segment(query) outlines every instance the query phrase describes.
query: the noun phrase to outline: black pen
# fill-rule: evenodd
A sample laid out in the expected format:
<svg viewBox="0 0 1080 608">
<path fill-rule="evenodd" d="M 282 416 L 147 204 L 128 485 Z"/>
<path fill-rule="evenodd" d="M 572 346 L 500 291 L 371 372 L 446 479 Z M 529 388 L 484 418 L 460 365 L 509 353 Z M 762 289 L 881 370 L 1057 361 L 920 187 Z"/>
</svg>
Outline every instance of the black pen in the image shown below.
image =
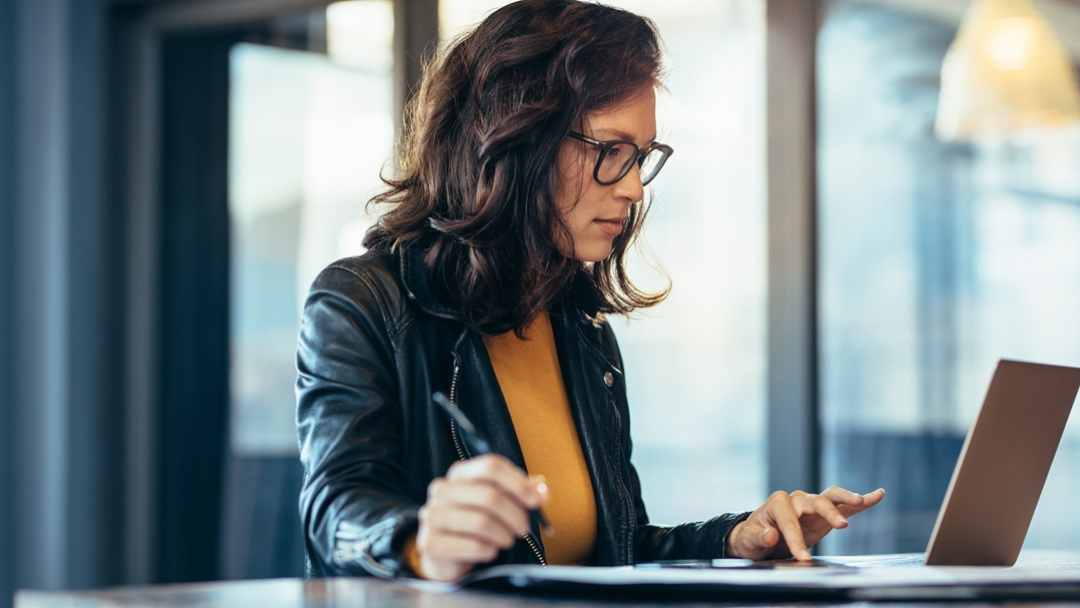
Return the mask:
<svg viewBox="0 0 1080 608">
<path fill-rule="evenodd" d="M 475 456 L 494 452 L 490 444 L 481 434 L 463 412 L 442 393 L 437 391 L 432 396 L 433 401 L 440 406 L 443 410 L 456 424 L 463 440 L 468 445 L 470 452 Z M 550 531 L 550 525 L 541 510 L 537 507 L 528 510 L 532 524 L 538 528 Z"/>
</svg>

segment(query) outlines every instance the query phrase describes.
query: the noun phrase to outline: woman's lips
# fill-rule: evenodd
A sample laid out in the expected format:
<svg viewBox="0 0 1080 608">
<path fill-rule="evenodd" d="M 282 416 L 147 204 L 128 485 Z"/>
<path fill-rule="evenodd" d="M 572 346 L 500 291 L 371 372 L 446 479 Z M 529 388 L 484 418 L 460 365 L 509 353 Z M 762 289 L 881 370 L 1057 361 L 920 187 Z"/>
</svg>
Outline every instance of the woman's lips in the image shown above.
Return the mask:
<svg viewBox="0 0 1080 608">
<path fill-rule="evenodd" d="M 606 220 L 598 219 L 594 221 L 603 232 L 609 236 L 614 237 L 622 233 L 625 226 L 625 220 Z"/>
</svg>

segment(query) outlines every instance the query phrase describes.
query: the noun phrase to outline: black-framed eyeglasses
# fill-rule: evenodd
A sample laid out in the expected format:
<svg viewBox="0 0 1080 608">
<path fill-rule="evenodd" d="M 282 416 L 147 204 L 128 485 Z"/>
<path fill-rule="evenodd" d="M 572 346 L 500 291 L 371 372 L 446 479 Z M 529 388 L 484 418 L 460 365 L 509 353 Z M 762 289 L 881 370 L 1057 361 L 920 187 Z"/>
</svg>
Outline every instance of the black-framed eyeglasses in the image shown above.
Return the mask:
<svg viewBox="0 0 1080 608">
<path fill-rule="evenodd" d="M 622 180 L 636 162 L 638 164 L 642 185 L 646 185 L 654 179 L 674 151 L 670 146 L 656 142 L 651 143 L 643 150 L 632 141 L 622 140 L 603 141 L 594 139 L 576 131 L 568 131 L 567 136 L 593 146 L 599 150 L 593 174 L 594 179 L 600 184 L 610 185 Z"/>
</svg>

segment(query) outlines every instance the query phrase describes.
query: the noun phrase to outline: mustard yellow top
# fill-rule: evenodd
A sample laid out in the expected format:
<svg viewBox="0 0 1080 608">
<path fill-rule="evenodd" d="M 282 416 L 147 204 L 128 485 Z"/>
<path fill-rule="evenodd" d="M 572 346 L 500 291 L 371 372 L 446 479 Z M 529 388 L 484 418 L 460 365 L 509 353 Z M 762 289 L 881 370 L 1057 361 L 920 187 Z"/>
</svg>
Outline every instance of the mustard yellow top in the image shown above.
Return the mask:
<svg viewBox="0 0 1080 608">
<path fill-rule="evenodd" d="M 484 343 L 508 408 L 529 475 L 544 475 L 549 487 L 550 499 L 543 510 L 553 531 L 549 534 L 541 531 L 547 561 L 551 564 L 583 564 L 592 552 L 597 530 L 595 496 L 561 373 L 549 315 L 544 311 L 525 329 L 526 340 L 519 339 L 512 331 L 484 338 Z M 422 576 L 414 539 L 410 539 L 405 550 L 406 560 L 415 573 Z"/>
<path fill-rule="evenodd" d="M 528 472 L 545 476 L 550 490 L 550 499 L 543 510 L 553 530 L 551 534 L 541 533 L 547 560 L 551 564 L 583 564 L 592 551 L 597 528 L 595 499 L 590 477 L 562 378 L 549 315 L 544 311 L 525 329 L 526 340 L 521 340 L 512 331 L 483 339 L 510 413 Z"/>
</svg>

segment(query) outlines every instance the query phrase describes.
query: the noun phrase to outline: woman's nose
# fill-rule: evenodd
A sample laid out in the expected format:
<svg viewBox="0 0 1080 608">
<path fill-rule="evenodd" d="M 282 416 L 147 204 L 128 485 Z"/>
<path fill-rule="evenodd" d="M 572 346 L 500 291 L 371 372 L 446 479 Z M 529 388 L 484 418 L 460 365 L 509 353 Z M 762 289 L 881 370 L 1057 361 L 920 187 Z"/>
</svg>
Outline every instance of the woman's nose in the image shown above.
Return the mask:
<svg viewBox="0 0 1080 608">
<path fill-rule="evenodd" d="M 616 193 L 619 198 L 624 198 L 631 202 L 636 202 L 642 200 L 644 196 L 644 189 L 641 178 L 639 163 L 633 163 L 630 170 L 615 185 Z"/>
</svg>

